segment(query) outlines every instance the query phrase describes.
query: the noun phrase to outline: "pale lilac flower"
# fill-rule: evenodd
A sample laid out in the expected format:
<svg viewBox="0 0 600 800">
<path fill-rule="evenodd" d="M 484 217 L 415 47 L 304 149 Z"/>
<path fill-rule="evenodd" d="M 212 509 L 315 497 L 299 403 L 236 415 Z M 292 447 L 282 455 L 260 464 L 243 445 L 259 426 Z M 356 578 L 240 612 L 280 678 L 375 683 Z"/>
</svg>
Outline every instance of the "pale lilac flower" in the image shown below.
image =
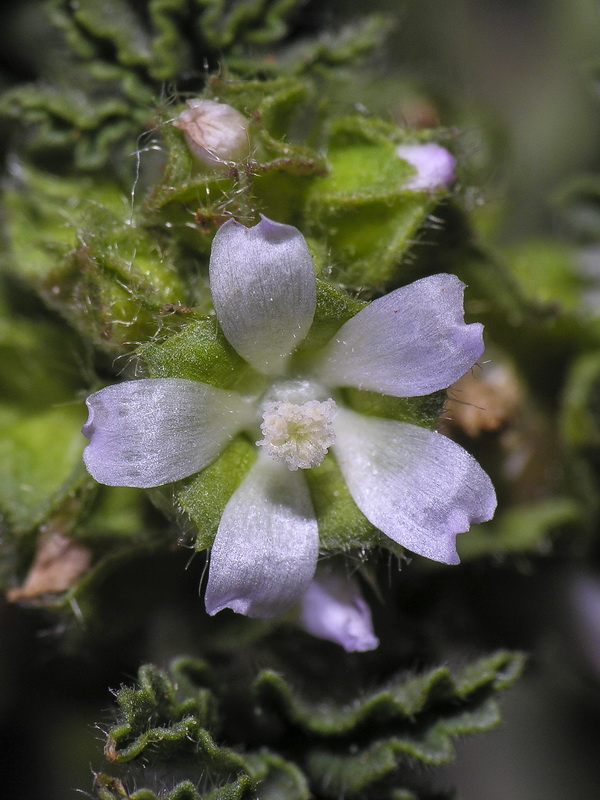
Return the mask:
<svg viewBox="0 0 600 800">
<path fill-rule="evenodd" d="M 210 279 L 216 316 L 228 341 L 265 380 L 261 394 L 245 395 L 195 381 L 171 378 L 138 380 L 107 387 L 88 397 L 89 419 L 83 430 L 90 440 L 83 457 L 90 474 L 102 484 L 151 488 L 192 475 L 211 463 L 231 439 L 243 432 L 257 443 L 257 459 L 224 508 L 212 550 L 205 602 L 210 615 L 226 607 L 250 616 L 273 616 L 296 604 L 314 577 L 319 545 L 318 526 L 307 483 L 301 470 L 317 466 L 331 449 L 357 506 L 372 524 L 409 550 L 441 562 L 458 563 L 455 535 L 492 516 L 497 502 L 489 477 L 466 451 L 445 436 L 411 424 L 362 415 L 342 405 L 340 387 L 352 387 L 402 397 L 425 395 L 451 385 L 475 363 L 483 352 L 482 325 L 463 323 L 463 285 L 456 277 L 443 274 L 426 277 L 372 302 L 347 322 L 307 366 L 297 367 L 293 352 L 310 330 L 316 306 L 316 285 L 311 257 L 304 238 L 297 229 L 265 219 L 250 229 L 230 219 L 217 231 L 211 252 Z"/>
<path fill-rule="evenodd" d="M 353 577 L 343 575 L 338 571 L 326 566 L 318 568 L 300 603 L 299 624 L 307 632 L 316 637 L 331 641 L 342 646 L 348 652 L 364 652 L 377 648 L 379 641 L 373 631 L 371 612 L 361 593 L 358 583 Z"/>
<path fill-rule="evenodd" d="M 192 99 L 187 102 L 187 108 L 176 119 L 173 124 L 182 130 L 191 151 L 197 159 L 211 166 L 226 166 L 231 162 L 240 162 L 247 158 L 249 154 L 248 120 L 239 112 L 228 104 L 206 99 Z"/>
<path fill-rule="evenodd" d="M 399 157 L 413 166 L 416 172 L 404 185 L 405 189 L 416 191 L 427 191 L 431 192 L 449 185 L 454 179 L 455 159 L 447 149 L 436 143 L 430 142 L 422 144 L 400 145 L 396 148 L 396 153 Z"/>
<path fill-rule="evenodd" d="M 571 577 L 567 587 L 568 608 L 574 640 L 582 654 L 597 677 L 600 678 L 600 581 L 597 576 L 580 572 Z"/>
</svg>

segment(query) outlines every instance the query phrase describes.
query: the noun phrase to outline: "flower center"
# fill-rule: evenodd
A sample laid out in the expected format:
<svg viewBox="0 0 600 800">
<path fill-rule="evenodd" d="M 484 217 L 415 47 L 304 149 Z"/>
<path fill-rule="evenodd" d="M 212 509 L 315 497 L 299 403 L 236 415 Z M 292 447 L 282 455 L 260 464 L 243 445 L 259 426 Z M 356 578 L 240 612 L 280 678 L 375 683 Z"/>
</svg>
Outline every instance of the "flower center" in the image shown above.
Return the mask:
<svg viewBox="0 0 600 800">
<path fill-rule="evenodd" d="M 263 422 L 260 427 L 264 438 L 255 444 L 265 447 L 268 454 L 276 460 L 284 461 L 290 470 L 305 469 L 319 465 L 323 460 L 329 448 L 335 441 L 335 434 L 332 429 L 332 421 L 337 411 L 336 403 L 331 398 L 323 402 L 311 400 L 302 404 L 297 404 L 286 401 L 266 402 L 263 408 Z"/>
</svg>

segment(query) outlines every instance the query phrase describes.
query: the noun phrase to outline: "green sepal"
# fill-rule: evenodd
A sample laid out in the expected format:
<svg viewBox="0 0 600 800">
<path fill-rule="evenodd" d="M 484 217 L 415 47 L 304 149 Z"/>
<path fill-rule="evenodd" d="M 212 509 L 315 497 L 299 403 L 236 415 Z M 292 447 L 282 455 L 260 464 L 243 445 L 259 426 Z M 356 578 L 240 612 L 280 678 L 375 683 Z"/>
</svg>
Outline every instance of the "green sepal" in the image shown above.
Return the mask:
<svg viewBox="0 0 600 800">
<path fill-rule="evenodd" d="M 347 404 L 355 410 L 364 415 L 381 417 L 432 429 L 434 429 L 447 399 L 446 391 L 442 390 L 423 397 L 400 398 L 351 388 L 347 388 L 344 392 Z"/>
<path fill-rule="evenodd" d="M 313 322 L 306 338 L 300 344 L 296 351 L 295 356 L 300 362 L 305 362 L 310 369 L 309 359 L 317 350 L 326 345 L 344 323 L 357 314 L 367 303 L 353 297 L 337 286 L 317 277 L 316 286 L 316 307 Z"/>
<path fill-rule="evenodd" d="M 87 339 L 100 348 L 112 352 L 118 348 L 150 337 L 166 323 L 160 312 L 169 304 L 179 306 L 189 301 L 189 293 L 174 264 L 173 246 L 136 225 L 126 199 L 116 184 L 103 180 L 60 178 L 47 172 L 23 167 L 18 181 L 11 182 L 5 190 L 8 232 L 10 239 L 8 262 L 9 269 L 23 279 Z"/>
<path fill-rule="evenodd" d="M 306 471 L 306 479 L 308 483 L 318 523 L 320 547 L 324 550 L 336 552 L 352 550 L 361 550 L 389 543 L 392 550 L 394 543 L 377 530 L 362 514 L 351 497 L 339 468 L 333 456 L 327 456 L 320 465 Z"/>
<path fill-rule="evenodd" d="M 142 345 L 138 351 L 146 366 L 150 378 L 180 378 L 199 381 L 222 388 L 250 391 L 262 380 L 237 353 L 226 339 L 215 317 L 201 317 L 184 324 L 181 330 L 162 341 Z"/>
<path fill-rule="evenodd" d="M 4 219 L 9 240 L 8 252 L 5 258 L 8 269 L 36 288 L 77 243 L 77 227 L 85 217 L 101 206 L 112 208 L 119 221 L 126 209 L 124 196 L 116 184 L 83 176 L 77 177 L 59 176 L 19 163 L 18 178 L 6 183 L 3 188 Z"/>
<path fill-rule="evenodd" d="M 196 531 L 194 547 L 200 551 L 212 546 L 222 514 L 229 499 L 241 482 L 256 458 L 256 448 L 245 436 L 237 436 L 209 466 L 195 475 L 175 485 L 174 498 L 180 510 L 184 512 L 194 524 Z"/>
</svg>

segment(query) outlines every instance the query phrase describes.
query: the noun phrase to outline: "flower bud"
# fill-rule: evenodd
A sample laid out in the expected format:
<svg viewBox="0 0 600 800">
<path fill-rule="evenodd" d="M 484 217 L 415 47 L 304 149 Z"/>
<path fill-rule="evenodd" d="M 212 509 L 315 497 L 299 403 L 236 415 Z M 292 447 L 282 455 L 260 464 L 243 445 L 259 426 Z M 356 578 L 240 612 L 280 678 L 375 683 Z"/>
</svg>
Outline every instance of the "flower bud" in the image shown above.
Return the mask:
<svg viewBox="0 0 600 800">
<path fill-rule="evenodd" d="M 327 568 L 319 568 L 301 601 L 299 625 L 306 631 L 316 637 L 328 640 L 340 645 L 348 652 L 361 652 L 375 649 L 380 644 L 373 631 L 370 609 L 361 594 L 358 584 L 354 579 Z"/>
<path fill-rule="evenodd" d="M 188 107 L 179 115 L 173 124 L 184 132 L 187 144 L 196 158 L 206 164 L 213 166 L 226 165 L 230 162 L 242 162 L 249 154 L 248 120 L 234 108 L 226 104 L 206 99 L 193 99 L 186 102 Z"/>
<path fill-rule="evenodd" d="M 430 143 L 409 145 L 399 145 L 396 149 L 396 154 L 415 168 L 416 174 L 410 177 L 404 185 L 405 189 L 416 191 L 434 191 L 450 184 L 455 178 L 454 168 L 456 163 L 455 159 L 447 149 L 431 141 Z"/>
</svg>

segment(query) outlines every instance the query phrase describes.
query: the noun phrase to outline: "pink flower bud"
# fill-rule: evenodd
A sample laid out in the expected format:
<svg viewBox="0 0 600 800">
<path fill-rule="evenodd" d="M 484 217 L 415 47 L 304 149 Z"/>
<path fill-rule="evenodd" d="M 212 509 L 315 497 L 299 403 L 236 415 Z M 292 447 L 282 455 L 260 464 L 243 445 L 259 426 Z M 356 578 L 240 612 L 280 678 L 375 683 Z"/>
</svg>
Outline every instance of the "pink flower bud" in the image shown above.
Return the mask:
<svg viewBox="0 0 600 800">
<path fill-rule="evenodd" d="M 240 162 L 247 158 L 249 153 L 248 120 L 234 108 L 226 104 L 206 99 L 194 99 L 187 101 L 188 108 L 179 115 L 173 124 L 183 131 L 189 148 L 197 159 L 212 166 L 226 166 L 230 162 Z"/>
<path fill-rule="evenodd" d="M 404 185 L 405 189 L 416 191 L 427 191 L 431 192 L 449 185 L 454 179 L 455 159 L 447 149 L 431 141 L 430 143 L 409 145 L 399 145 L 396 149 L 396 154 L 415 168 L 416 174 L 410 177 Z"/>
<path fill-rule="evenodd" d="M 319 568 L 315 576 L 301 600 L 299 625 L 306 631 L 316 637 L 328 640 L 340 645 L 348 652 L 361 652 L 375 649 L 380 644 L 373 631 L 370 609 L 362 596 L 357 582 L 353 579 L 327 568 Z"/>
</svg>

